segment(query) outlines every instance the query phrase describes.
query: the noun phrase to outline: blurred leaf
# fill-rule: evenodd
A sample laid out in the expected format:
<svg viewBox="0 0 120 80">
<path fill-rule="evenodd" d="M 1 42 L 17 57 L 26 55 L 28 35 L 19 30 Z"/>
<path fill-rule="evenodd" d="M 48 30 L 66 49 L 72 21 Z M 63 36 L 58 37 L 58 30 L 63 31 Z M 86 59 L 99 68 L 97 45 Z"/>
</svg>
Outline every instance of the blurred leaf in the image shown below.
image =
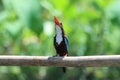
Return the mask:
<svg viewBox="0 0 120 80">
<path fill-rule="evenodd" d="M 113 2 L 110 6 L 108 6 L 106 10 L 107 16 L 110 20 L 111 18 L 113 23 L 117 23 L 120 24 L 120 9 L 117 7 L 120 7 L 120 1 L 118 0 L 114 1 Z M 116 21 L 115 22 L 115 20 L 116 20 Z"/>
<path fill-rule="evenodd" d="M 41 12 L 42 8 L 41 10 L 40 4 L 38 0 L 32 0 L 26 1 L 28 0 L 23 0 L 17 1 L 19 0 L 14 0 L 12 1 L 13 3 L 14 9 L 16 12 L 22 23 L 23 23 L 27 26 L 38 35 L 43 31 L 43 27 L 42 23 L 43 21 L 41 20 L 43 20 L 41 16 L 42 15 Z"/>
<path fill-rule="evenodd" d="M 22 30 L 23 28 L 21 24 L 20 25 L 19 21 L 15 21 L 17 22 L 10 23 L 6 23 L 6 29 L 10 36 L 11 37 L 15 40 L 19 38 L 20 37 L 21 37 Z M 14 26 L 13 27 L 13 25 L 14 25 Z"/>
<path fill-rule="evenodd" d="M 68 6 L 69 2 L 69 0 L 63 0 L 59 1 L 59 2 L 55 0 L 51 0 L 51 1 L 56 8 L 62 11 L 64 11 L 67 6 Z"/>
</svg>

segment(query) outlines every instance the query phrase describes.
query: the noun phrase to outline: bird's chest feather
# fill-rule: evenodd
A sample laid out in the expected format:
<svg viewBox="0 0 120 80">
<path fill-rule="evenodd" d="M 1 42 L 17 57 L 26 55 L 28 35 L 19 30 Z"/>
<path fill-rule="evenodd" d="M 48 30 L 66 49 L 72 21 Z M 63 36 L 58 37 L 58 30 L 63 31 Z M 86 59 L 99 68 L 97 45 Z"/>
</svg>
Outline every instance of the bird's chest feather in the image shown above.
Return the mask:
<svg viewBox="0 0 120 80">
<path fill-rule="evenodd" d="M 62 31 L 60 27 L 56 27 L 56 43 L 59 45 L 61 43 L 63 39 L 62 35 Z"/>
<path fill-rule="evenodd" d="M 57 35 L 56 36 L 56 43 L 59 45 L 62 41 L 63 39 L 61 35 L 59 34 Z"/>
</svg>

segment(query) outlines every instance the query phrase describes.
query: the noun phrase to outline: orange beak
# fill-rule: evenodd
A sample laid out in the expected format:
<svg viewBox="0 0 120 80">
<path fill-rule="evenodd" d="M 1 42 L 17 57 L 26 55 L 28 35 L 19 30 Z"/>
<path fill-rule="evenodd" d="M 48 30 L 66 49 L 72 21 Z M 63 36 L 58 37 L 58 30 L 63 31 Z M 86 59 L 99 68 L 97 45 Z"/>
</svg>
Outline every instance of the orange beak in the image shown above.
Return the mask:
<svg viewBox="0 0 120 80">
<path fill-rule="evenodd" d="M 56 25 L 60 25 L 60 23 L 56 17 L 54 15 L 54 21 Z"/>
</svg>

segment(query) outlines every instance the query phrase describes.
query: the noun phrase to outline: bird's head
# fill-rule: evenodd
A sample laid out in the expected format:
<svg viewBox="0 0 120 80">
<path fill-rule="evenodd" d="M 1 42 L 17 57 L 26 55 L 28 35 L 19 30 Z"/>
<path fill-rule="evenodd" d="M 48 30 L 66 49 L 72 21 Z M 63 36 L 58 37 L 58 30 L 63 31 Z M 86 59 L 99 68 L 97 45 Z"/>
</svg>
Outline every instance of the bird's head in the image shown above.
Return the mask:
<svg viewBox="0 0 120 80">
<path fill-rule="evenodd" d="M 63 36 L 64 32 L 64 31 L 62 27 L 62 23 L 60 23 L 58 19 L 54 16 L 54 21 L 56 28 L 57 35 L 58 34 L 62 34 Z"/>
<path fill-rule="evenodd" d="M 54 20 L 56 28 L 57 27 L 62 27 L 62 26 L 58 19 L 54 16 Z"/>
</svg>

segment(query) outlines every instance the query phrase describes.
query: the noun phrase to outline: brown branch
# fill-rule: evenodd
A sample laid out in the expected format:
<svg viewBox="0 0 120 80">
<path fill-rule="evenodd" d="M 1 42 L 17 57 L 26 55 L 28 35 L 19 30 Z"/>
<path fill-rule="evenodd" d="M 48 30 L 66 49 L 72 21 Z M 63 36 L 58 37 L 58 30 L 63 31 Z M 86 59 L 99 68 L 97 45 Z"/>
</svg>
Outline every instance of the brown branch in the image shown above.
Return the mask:
<svg viewBox="0 0 120 80">
<path fill-rule="evenodd" d="M 74 56 L 68 57 L 56 57 L 40 56 L 0 56 L 0 66 L 57 66 L 62 67 L 60 66 L 73 67 L 103 67 L 116 66 L 120 66 L 120 55 L 109 55 L 107 56 L 80 56 L 72 57 Z"/>
</svg>

